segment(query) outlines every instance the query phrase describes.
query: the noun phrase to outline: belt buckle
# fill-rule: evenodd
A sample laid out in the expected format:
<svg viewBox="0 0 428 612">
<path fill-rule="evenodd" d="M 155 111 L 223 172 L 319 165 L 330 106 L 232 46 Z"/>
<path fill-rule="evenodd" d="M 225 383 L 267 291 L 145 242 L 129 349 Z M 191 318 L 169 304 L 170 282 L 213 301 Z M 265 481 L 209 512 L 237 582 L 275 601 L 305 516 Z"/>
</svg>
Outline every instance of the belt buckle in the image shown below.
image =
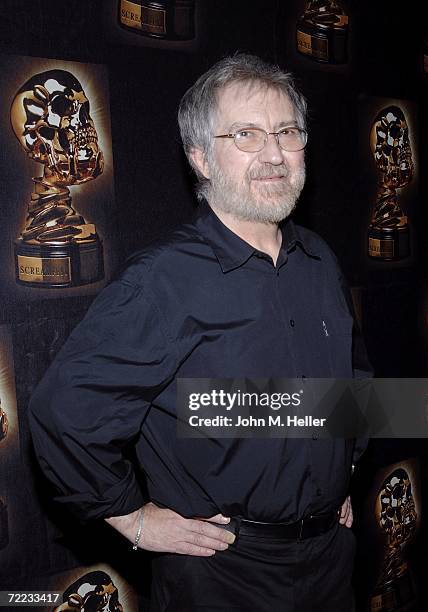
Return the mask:
<svg viewBox="0 0 428 612">
<path fill-rule="evenodd" d="M 241 518 L 239 517 L 231 517 L 230 522 L 222 527 L 234 535 L 235 535 L 235 539 L 234 542 L 229 546 L 236 546 L 239 535 L 241 523 Z"/>
</svg>

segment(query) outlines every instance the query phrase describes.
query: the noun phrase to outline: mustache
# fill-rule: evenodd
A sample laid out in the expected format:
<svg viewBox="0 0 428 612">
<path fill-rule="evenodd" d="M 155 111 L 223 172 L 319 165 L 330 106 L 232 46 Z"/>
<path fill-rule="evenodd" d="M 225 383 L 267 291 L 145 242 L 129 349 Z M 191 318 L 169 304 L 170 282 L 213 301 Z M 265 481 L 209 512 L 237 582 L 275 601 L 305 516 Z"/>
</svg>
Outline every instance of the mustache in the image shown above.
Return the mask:
<svg viewBox="0 0 428 612">
<path fill-rule="evenodd" d="M 272 177 L 282 177 L 287 178 L 289 174 L 289 168 L 284 164 L 279 165 L 264 165 L 259 168 L 255 168 L 251 170 L 248 174 L 249 179 L 256 179 Z"/>
</svg>

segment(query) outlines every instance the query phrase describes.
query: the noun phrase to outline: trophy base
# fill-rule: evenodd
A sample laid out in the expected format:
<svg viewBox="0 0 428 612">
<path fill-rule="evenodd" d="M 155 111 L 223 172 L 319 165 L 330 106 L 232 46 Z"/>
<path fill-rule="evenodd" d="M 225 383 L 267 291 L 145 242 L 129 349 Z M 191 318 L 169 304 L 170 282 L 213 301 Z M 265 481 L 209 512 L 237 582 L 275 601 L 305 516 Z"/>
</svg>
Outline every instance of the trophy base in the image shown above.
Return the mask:
<svg viewBox="0 0 428 612">
<path fill-rule="evenodd" d="M 403 575 L 398 577 L 393 582 L 386 584 L 380 591 L 380 589 L 371 597 L 370 604 L 370 612 L 384 612 L 403 611 L 410 610 L 415 602 L 415 594 L 412 580 L 408 572 Z"/>
<path fill-rule="evenodd" d="M 302 54 L 318 62 L 333 64 L 343 64 L 347 62 L 347 26 L 340 29 L 334 28 L 323 28 L 302 19 L 297 22 L 296 35 L 297 51 Z"/>
<path fill-rule="evenodd" d="M 179 0 L 173 3 L 163 0 L 159 0 L 154 2 L 138 0 L 119 0 L 119 25 L 123 28 L 146 37 L 174 41 L 188 41 L 195 38 L 195 11 L 194 0 Z"/>
<path fill-rule="evenodd" d="M 30 244 L 19 238 L 15 244 L 16 278 L 17 283 L 30 287 L 47 288 L 64 288 L 81 286 L 104 279 L 103 252 L 102 242 L 97 238 L 86 242 L 55 245 Z"/>
<path fill-rule="evenodd" d="M 410 250 L 409 229 L 407 224 L 393 229 L 384 228 L 380 229 L 370 226 L 368 233 L 368 256 L 371 258 L 386 261 L 391 261 L 403 259 L 409 256 Z"/>
</svg>

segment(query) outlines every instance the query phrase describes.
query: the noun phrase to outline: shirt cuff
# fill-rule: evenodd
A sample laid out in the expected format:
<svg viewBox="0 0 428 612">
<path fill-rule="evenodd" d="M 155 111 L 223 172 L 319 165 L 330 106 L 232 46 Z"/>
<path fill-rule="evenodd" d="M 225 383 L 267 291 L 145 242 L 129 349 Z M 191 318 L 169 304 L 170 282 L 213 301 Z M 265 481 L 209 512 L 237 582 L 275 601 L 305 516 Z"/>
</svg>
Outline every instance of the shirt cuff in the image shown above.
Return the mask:
<svg viewBox="0 0 428 612">
<path fill-rule="evenodd" d="M 124 516 L 136 510 L 150 500 L 145 496 L 136 480 L 134 473 L 130 471 L 125 479 L 122 480 L 106 491 L 104 491 L 102 496 L 97 496 L 92 492 L 78 493 L 66 496 L 62 496 L 54 499 L 59 503 L 65 505 L 69 510 L 81 523 L 85 523 L 94 520 L 107 518 L 115 516 Z"/>
</svg>

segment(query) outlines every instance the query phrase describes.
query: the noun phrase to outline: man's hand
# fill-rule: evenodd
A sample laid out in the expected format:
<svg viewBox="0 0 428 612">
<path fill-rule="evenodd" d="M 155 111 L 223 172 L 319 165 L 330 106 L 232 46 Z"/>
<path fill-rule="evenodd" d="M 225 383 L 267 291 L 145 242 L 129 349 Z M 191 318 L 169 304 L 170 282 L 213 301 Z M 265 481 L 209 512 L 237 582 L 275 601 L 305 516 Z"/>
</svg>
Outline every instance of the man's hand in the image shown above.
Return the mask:
<svg viewBox="0 0 428 612">
<path fill-rule="evenodd" d="M 151 502 L 143 506 L 143 523 L 141 535 L 138 546 L 149 551 L 168 552 L 197 556 L 212 556 L 217 551 L 226 550 L 235 539 L 234 535 L 226 530 L 209 523 L 227 524 L 230 519 L 219 514 L 207 519 L 187 519 L 169 509 L 160 508 Z M 140 510 L 136 510 L 128 515 L 104 519 L 132 543 L 139 528 L 140 516 Z"/>
<path fill-rule="evenodd" d="M 341 508 L 340 515 L 339 523 L 349 528 L 353 525 L 353 514 L 350 496 L 348 496 L 343 504 Z"/>
</svg>

